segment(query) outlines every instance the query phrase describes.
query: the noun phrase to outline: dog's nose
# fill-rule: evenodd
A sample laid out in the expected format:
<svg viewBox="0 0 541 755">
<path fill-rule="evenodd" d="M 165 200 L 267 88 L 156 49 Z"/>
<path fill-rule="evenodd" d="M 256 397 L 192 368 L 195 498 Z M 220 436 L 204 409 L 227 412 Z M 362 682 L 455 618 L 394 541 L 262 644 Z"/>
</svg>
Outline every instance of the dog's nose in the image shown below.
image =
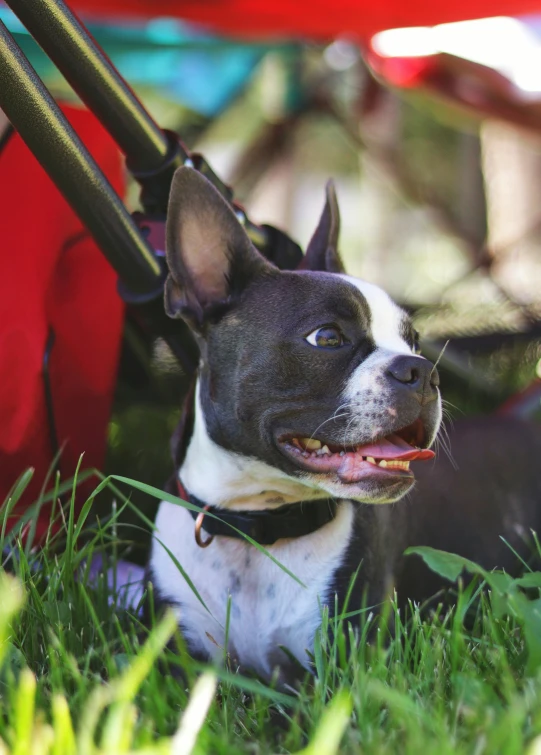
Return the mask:
<svg viewBox="0 0 541 755">
<path fill-rule="evenodd" d="M 422 403 L 427 403 L 437 397 L 438 393 L 437 389 L 440 383 L 438 372 L 433 364 L 427 360 L 420 357 L 412 356 L 401 356 L 394 359 L 387 368 L 387 374 L 399 383 L 405 388 L 417 394 Z"/>
</svg>

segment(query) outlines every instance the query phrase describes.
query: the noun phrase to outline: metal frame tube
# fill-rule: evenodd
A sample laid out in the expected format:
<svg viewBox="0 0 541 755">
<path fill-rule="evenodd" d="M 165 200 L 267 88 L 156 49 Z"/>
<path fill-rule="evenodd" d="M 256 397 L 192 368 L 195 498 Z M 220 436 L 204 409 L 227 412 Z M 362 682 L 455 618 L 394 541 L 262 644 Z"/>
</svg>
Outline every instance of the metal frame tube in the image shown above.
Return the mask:
<svg viewBox="0 0 541 755">
<path fill-rule="evenodd" d="M 170 158 L 172 149 L 179 153 L 179 163 L 188 156 L 179 144 L 174 145 L 164 132 L 155 122 L 88 31 L 78 18 L 62 0 L 7 0 L 7 4 L 58 68 L 76 92 L 107 129 L 127 157 L 131 171 L 144 173 L 156 171 Z"/>
<path fill-rule="evenodd" d="M 2 22 L 0 22 L 0 106 L 22 138 L 87 228 L 123 281 L 131 290 L 144 294 L 155 293 L 161 283 L 162 273 L 160 265 L 151 248 L 141 234 L 121 201 Z"/>
<path fill-rule="evenodd" d="M 164 131 L 158 126 L 84 25 L 63 0 L 4 0 L 7 4 L 54 63 L 75 91 L 106 128 L 126 156 L 128 168 L 143 188 L 141 201 L 146 210 L 152 214 L 166 212 L 170 185 L 175 169 L 190 157 L 187 151 L 175 135 Z M 247 233 L 258 248 L 264 250 L 268 241 L 265 231 L 243 215 L 243 220 Z M 228 201 L 232 201 L 232 194 L 204 161 L 200 169 Z"/>
</svg>

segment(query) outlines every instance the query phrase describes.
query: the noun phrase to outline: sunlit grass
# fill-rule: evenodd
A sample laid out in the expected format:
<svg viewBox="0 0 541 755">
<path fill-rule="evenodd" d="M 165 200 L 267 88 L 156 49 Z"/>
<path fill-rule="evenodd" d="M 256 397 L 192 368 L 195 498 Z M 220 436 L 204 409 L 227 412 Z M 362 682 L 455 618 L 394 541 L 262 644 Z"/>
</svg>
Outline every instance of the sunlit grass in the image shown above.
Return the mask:
<svg viewBox="0 0 541 755">
<path fill-rule="evenodd" d="M 422 612 L 414 606 L 405 617 L 391 601 L 378 618 L 370 610 L 362 613 L 360 633 L 354 632 L 346 620 L 329 619 L 325 610 L 314 650 L 315 676 L 308 676 L 296 691 L 279 690 L 238 673 L 224 652 L 225 665 L 206 668 L 189 657 L 171 613 L 153 620 L 149 629 L 143 625 L 138 609 L 124 610 L 121 596 L 107 582 L 105 574 L 91 582 L 89 565 L 98 553 L 109 568 L 129 550 L 129 538 L 119 522 L 123 507 L 130 506 L 127 484 L 108 478 L 97 485 L 96 494 L 117 501 L 107 521 L 93 519 L 93 495 L 76 515 L 72 492 L 75 484 L 56 481 L 55 498 L 62 502 L 62 532 L 50 535 L 41 549 L 19 536 L 35 517 L 35 510 L 9 535 L 2 529 L 4 559 L 0 582 L 0 754 L 37 755 L 144 753 L 203 754 L 303 753 L 309 755 L 368 753 L 497 753 L 540 752 L 541 743 L 541 652 L 540 574 L 530 573 L 523 582 L 478 572 L 467 586 L 458 585 L 454 609 L 438 607 Z M 433 567 L 454 577 L 465 567 L 475 572 L 476 567 L 425 552 Z M 29 474 L 22 477 L 4 506 L 4 516 L 14 506 L 29 481 Z M 140 527 L 152 527 L 142 515 Z M 491 590 L 480 589 L 487 580 Z"/>
</svg>

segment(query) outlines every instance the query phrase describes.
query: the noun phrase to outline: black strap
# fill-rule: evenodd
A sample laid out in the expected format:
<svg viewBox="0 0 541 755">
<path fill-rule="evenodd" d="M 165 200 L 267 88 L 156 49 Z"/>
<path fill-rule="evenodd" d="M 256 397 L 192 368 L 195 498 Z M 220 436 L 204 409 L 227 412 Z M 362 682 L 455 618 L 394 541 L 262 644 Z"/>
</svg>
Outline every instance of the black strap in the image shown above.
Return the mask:
<svg viewBox="0 0 541 755">
<path fill-rule="evenodd" d="M 338 505 L 335 499 L 311 500 L 285 505 L 275 509 L 248 511 L 244 512 L 227 510 L 211 506 L 207 508 L 205 503 L 190 494 L 187 500 L 205 512 L 215 516 L 205 516 L 202 527 L 211 536 L 217 535 L 243 539 L 243 534 L 248 536 L 261 545 L 268 546 L 273 544 L 278 540 L 286 538 L 295 538 L 310 534 L 332 521 L 336 516 Z M 196 519 L 200 512 L 190 510 L 192 517 Z"/>
</svg>

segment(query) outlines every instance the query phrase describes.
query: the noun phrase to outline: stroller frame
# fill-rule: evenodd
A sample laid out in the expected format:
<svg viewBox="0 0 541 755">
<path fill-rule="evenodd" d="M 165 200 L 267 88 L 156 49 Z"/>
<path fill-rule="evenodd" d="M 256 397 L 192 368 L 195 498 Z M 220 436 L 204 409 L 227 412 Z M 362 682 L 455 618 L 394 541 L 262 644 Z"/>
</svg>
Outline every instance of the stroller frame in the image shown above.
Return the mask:
<svg viewBox="0 0 541 755">
<path fill-rule="evenodd" d="M 299 262 L 302 252 L 296 243 L 278 229 L 252 224 L 240 206 L 234 203 L 231 189 L 222 182 L 201 155 L 190 154 L 177 135 L 159 127 L 82 23 L 63 0 L 7 0 L 7 4 L 50 58 L 85 104 L 101 122 L 125 156 L 128 170 L 141 186 L 141 204 L 145 212 L 132 217 L 78 136 L 4 24 L 0 20 L 0 108 L 88 230 L 119 276 L 119 292 L 126 302 L 135 306 L 149 334 L 165 338 L 185 371 L 193 372 L 196 366 L 196 350 L 187 328 L 166 318 L 162 305 L 163 285 L 167 272 L 163 248 L 164 228 L 170 184 L 175 170 L 181 165 L 188 165 L 201 171 L 231 204 L 254 244 L 280 267 L 293 269 Z"/>
</svg>

